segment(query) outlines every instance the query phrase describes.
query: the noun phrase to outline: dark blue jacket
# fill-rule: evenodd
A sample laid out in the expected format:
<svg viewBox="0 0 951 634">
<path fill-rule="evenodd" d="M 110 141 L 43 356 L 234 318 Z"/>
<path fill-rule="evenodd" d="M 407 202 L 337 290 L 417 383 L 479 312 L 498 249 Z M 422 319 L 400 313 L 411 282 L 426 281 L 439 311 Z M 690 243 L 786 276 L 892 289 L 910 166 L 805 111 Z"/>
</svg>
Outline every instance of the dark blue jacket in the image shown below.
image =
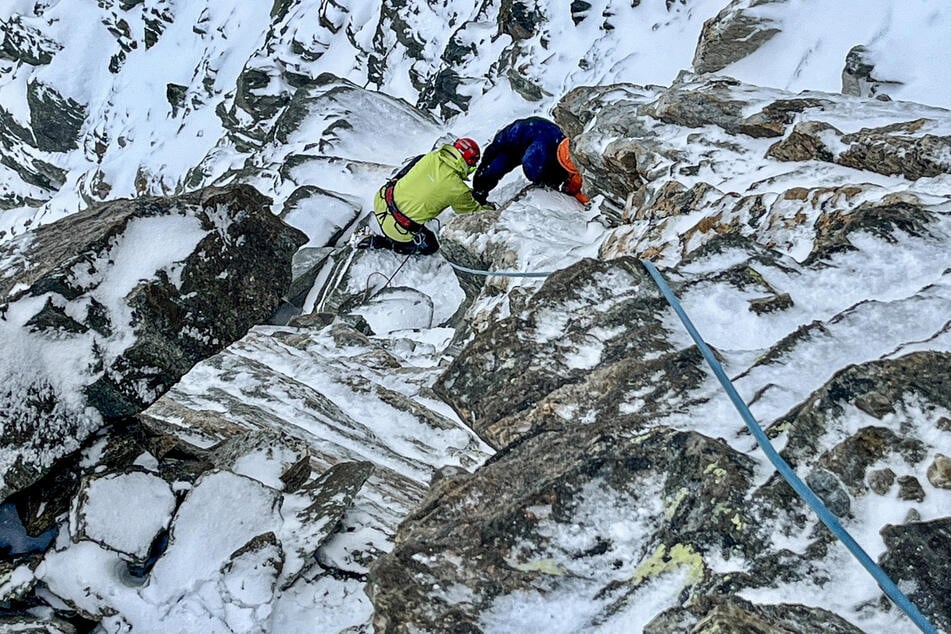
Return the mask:
<svg viewBox="0 0 951 634">
<path fill-rule="evenodd" d="M 557 160 L 557 146 L 566 136 L 555 123 L 540 117 L 530 117 L 517 120 L 500 130 L 486 149 L 473 179 L 473 191 L 477 199 L 483 200 L 505 175 L 521 164 L 525 175 L 531 182 L 556 187 L 562 184 L 569 175 Z"/>
</svg>

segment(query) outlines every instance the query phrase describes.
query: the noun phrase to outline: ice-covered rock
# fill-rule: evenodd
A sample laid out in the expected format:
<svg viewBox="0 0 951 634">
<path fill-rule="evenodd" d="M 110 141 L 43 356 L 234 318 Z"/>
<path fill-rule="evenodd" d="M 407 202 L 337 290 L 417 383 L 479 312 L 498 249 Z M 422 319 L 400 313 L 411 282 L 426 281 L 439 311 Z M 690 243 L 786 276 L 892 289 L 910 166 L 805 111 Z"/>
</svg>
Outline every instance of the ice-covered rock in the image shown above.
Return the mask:
<svg viewBox="0 0 951 634">
<path fill-rule="evenodd" d="M 830 611 L 801 604 L 787 604 L 757 605 L 737 597 L 702 597 L 687 608 L 673 608 L 664 612 L 645 626 L 643 634 L 685 634 L 696 631 L 698 626 L 712 632 L 720 628 L 737 629 L 766 629 L 777 634 L 861 634 L 861 630 Z"/>
<path fill-rule="evenodd" d="M 375 469 L 369 462 L 342 462 L 335 465 L 310 482 L 299 492 L 293 495 L 285 495 L 281 510 L 286 523 L 280 535 L 287 551 L 280 580 L 283 589 L 290 588 L 299 578 L 320 568 L 318 561 L 319 550 L 339 527 L 355 498 Z"/>
<path fill-rule="evenodd" d="M 757 8 L 774 4 L 780 4 L 785 0 L 733 0 L 715 16 L 704 23 L 693 61 L 694 69 L 699 73 L 711 73 L 720 71 L 731 64 L 748 56 L 760 48 L 781 30 L 782 25 L 765 11 Z"/>
<path fill-rule="evenodd" d="M 890 99 L 888 95 L 889 90 L 900 86 L 902 82 L 890 81 L 888 79 L 875 77 L 875 65 L 873 56 L 867 46 L 855 45 L 847 54 L 842 74 L 842 94 L 866 97 L 875 97 L 886 100 Z"/>
<path fill-rule="evenodd" d="M 218 584 L 218 590 L 225 604 L 225 622 L 232 631 L 253 632 L 268 632 L 262 622 L 262 617 L 267 615 L 282 567 L 283 554 L 281 546 L 274 534 L 269 532 L 253 538 L 234 553 L 222 569 L 222 574 Z"/>
<path fill-rule="evenodd" d="M 311 475 L 310 457 L 306 443 L 300 439 L 269 429 L 265 428 L 229 437 L 208 450 L 209 459 L 215 466 L 256 480 L 275 489 L 287 491 L 296 491 Z"/>
<path fill-rule="evenodd" d="M 410 346 L 409 332 L 405 347 L 399 338 L 371 339 L 343 324 L 336 323 L 320 331 L 292 328 L 259 328 L 222 353 L 195 367 L 189 377 L 142 414 L 147 426 L 198 446 L 211 447 L 264 425 L 305 443 L 317 474 L 342 463 L 372 464 L 372 474 L 354 500 L 364 534 L 340 536 L 353 567 L 362 568 L 358 561 L 385 547 L 401 516 L 419 499 L 437 465 L 453 464 L 472 469 L 486 457 L 484 445 L 429 391 L 439 367 L 415 366 L 416 359 L 437 357 L 449 342 L 445 335 L 429 344 L 424 338 Z M 358 520 L 352 512 L 344 524 Z"/>
<path fill-rule="evenodd" d="M 135 413 L 154 401 L 195 363 L 221 349 L 271 313 L 290 281 L 290 257 L 304 236 L 270 214 L 266 198 L 248 186 L 204 190 L 177 198 L 118 201 L 74 215 L 2 245 L 4 264 L 0 281 L 4 313 L 0 336 L 7 351 L 0 365 L 4 385 L 0 390 L 4 477 L 1 497 L 36 480 L 54 461 L 73 450 L 106 420 Z"/>
<path fill-rule="evenodd" d="M 654 258 L 782 453 L 932 618 L 942 617 L 942 581 L 949 491 L 939 485 L 951 418 L 942 390 L 949 349 L 947 110 L 837 94 L 847 50 L 864 41 L 874 77 L 895 78 L 888 91 L 947 106 L 949 92 L 932 34 L 946 32 L 947 13 L 889 0 L 865 4 L 859 21 L 850 3 L 693 0 L 462 3 L 403 0 L 382 7 L 358 0 L 280 0 L 274 3 L 144 0 L 79 3 L 12 1 L 0 8 L 0 241 L 110 196 L 169 194 L 213 184 L 247 183 L 270 195 L 280 216 L 308 235 L 279 315 L 260 308 L 269 322 L 198 365 L 135 421 L 102 430 L 57 470 L 11 500 L 31 532 L 61 528 L 51 551 L 0 565 L 2 598 L 44 614 L 54 632 L 61 617 L 106 631 L 367 632 L 373 623 L 392 630 L 682 631 L 708 627 L 746 627 L 768 631 L 911 631 L 911 626 L 766 463 L 682 329 L 635 261 Z M 517 172 L 492 194 L 499 211 L 441 220 L 442 254 L 414 259 L 337 247 L 366 216 L 372 196 L 398 164 L 455 134 L 483 142 L 513 117 L 545 113 L 569 89 L 556 111 L 595 201 L 586 209 L 555 190 L 529 189 Z M 181 505 L 141 565 L 89 538 L 118 542 L 104 518 L 123 509 L 105 504 L 94 525 L 63 522 L 81 483 L 121 482 L 131 471 L 173 491 Z M 32 327 L 61 343 L 103 334 L 102 311 L 67 311 L 74 297 L 31 306 Z M 460 272 L 445 261 L 485 271 L 558 271 L 547 281 Z M 237 297 L 255 273 L 243 270 L 213 292 Z M 740 79 L 682 74 L 694 59 Z M 225 319 L 244 308 L 215 306 L 197 311 Z M 482 467 L 491 452 L 469 425 L 501 450 Z"/>
<path fill-rule="evenodd" d="M 159 477 L 142 472 L 131 472 L 126 474 L 105 476 L 87 481 L 78 494 L 72 520 L 71 534 L 77 539 L 87 539 L 129 557 L 132 561 L 144 561 L 148 555 L 151 545 L 160 532 L 167 529 L 177 502 L 171 486 Z"/>
<path fill-rule="evenodd" d="M 707 559 L 755 552 L 762 540 L 742 501 L 750 483 L 752 462 L 723 443 L 696 434 L 657 429 L 641 435 L 618 426 L 592 425 L 561 432 L 540 432 L 502 453 L 473 475 L 450 476 L 439 481 L 422 504 L 401 526 L 396 549 L 372 566 L 368 588 L 375 605 L 374 627 L 385 632 L 407 626 L 433 632 L 463 623 L 480 631 L 495 631 L 523 623 L 536 611 L 560 615 L 555 631 L 580 631 L 594 627 L 626 626 L 636 632 L 653 617 L 652 611 L 677 594 L 687 597 L 699 595 L 712 574 Z"/>
<path fill-rule="evenodd" d="M 880 563 L 892 578 L 910 588 L 909 598 L 933 619 L 933 623 L 944 630 L 951 629 L 951 601 L 944 589 L 944 581 L 951 573 L 948 556 L 951 533 L 951 517 L 930 522 L 915 522 L 902 525 L 888 525 L 882 528 L 882 536 L 887 546 Z"/>
<path fill-rule="evenodd" d="M 0 629 L 11 634 L 76 634 L 79 630 L 70 622 L 56 618 L 46 618 L 30 616 L 13 616 L 9 617 L 0 617 Z"/>
</svg>

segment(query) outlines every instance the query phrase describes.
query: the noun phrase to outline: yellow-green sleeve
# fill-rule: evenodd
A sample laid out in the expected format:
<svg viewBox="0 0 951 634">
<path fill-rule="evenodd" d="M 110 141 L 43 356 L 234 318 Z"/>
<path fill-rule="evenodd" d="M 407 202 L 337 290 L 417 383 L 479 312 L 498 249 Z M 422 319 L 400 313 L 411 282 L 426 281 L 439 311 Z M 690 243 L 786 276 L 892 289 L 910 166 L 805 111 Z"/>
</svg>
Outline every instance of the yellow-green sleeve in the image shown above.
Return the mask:
<svg viewBox="0 0 951 634">
<path fill-rule="evenodd" d="M 472 191 L 463 181 L 459 181 L 453 192 L 453 201 L 451 205 L 454 211 L 459 214 L 467 214 L 486 209 L 483 205 L 474 199 Z"/>
</svg>

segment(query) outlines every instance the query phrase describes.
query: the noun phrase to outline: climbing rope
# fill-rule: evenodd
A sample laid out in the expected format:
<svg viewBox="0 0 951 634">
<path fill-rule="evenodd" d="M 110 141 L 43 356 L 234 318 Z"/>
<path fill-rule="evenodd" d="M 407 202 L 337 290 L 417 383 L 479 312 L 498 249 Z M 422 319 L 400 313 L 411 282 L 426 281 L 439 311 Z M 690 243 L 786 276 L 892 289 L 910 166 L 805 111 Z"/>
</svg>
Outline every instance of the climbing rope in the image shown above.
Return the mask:
<svg viewBox="0 0 951 634">
<path fill-rule="evenodd" d="M 446 258 L 447 263 L 454 269 L 467 273 L 489 277 L 494 276 L 518 278 L 543 278 L 552 275 L 553 271 L 520 272 L 516 271 L 498 271 L 474 269 L 462 266 L 455 263 Z"/>
<path fill-rule="evenodd" d="M 364 296 L 362 302 L 364 303 L 381 292 L 386 288 L 412 256 L 412 254 L 408 254 L 392 274 L 388 278 L 383 273 L 376 271 L 371 273 L 367 276 Z M 370 279 L 377 275 L 385 278 L 385 283 L 378 289 L 376 289 L 371 292 L 370 285 Z"/>
<path fill-rule="evenodd" d="M 642 264 L 658 286 L 696 344 L 751 432 L 770 461 L 786 481 L 815 512 L 819 518 L 846 547 L 871 575 L 885 593 L 915 624 L 925 634 L 937 634 L 936 628 L 925 618 L 914 604 L 901 592 L 897 586 L 841 525 L 837 519 L 809 487 L 799 478 L 795 472 L 775 449 L 724 371 L 722 367 L 696 329 L 661 274 L 651 262 L 641 260 Z"/>
</svg>

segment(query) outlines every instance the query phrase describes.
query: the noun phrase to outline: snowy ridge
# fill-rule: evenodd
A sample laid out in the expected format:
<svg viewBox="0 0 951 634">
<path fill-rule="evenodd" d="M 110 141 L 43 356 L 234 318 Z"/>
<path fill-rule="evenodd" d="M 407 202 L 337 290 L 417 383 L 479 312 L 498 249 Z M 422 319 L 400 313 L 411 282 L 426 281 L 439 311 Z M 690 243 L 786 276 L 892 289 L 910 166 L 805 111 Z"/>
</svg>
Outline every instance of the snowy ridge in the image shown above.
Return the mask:
<svg viewBox="0 0 951 634">
<path fill-rule="evenodd" d="M 21 512 L 23 519 L 61 530 L 49 550 L 0 562 L 0 596 L 18 621 L 58 627 L 78 613 L 102 632 L 348 632 L 469 629 L 486 632 L 687 632 L 701 626 L 783 628 L 798 632 L 915 631 L 852 560 L 781 487 L 680 327 L 635 263 L 642 256 L 663 265 L 692 317 L 778 446 L 856 536 L 946 630 L 947 539 L 949 420 L 951 181 L 951 96 L 942 49 L 951 14 L 941 7 L 897 2 L 594 0 L 567 8 L 511 0 L 371 3 L 354 0 L 281 0 L 272 7 L 176 0 L 16 1 L 0 9 L 0 152 L 3 156 L 0 272 L 23 271 L 33 229 L 105 199 L 191 191 L 209 184 L 249 183 L 273 200 L 273 212 L 307 235 L 284 303 L 303 312 L 287 325 L 264 325 L 196 366 L 122 433 L 102 429 L 80 455 L 75 494 Z M 437 222 L 445 258 L 482 269 L 558 270 L 548 281 L 457 275 L 442 257 L 415 258 L 347 249 L 345 239 L 364 223 L 375 190 L 403 160 L 462 134 L 485 144 L 500 125 L 529 113 L 554 117 L 568 131 L 595 203 L 586 209 L 558 192 L 530 188 L 516 171 L 492 195 L 502 209 Z M 131 316 L 123 297 L 141 279 L 160 274 L 181 285 L 181 261 L 198 227 L 163 221 L 131 225 L 127 242 L 102 255 L 96 298 L 119 322 Z M 859 43 L 874 69 L 863 81 L 896 102 L 840 93 L 846 56 Z M 14 342 L 46 296 L 11 302 L 0 336 Z M 9 354 L 5 369 L 73 371 L 57 356 L 44 362 Z M 690 73 L 713 44 L 725 64 L 715 76 Z M 76 319 L 88 304 L 55 301 L 55 307 Z M 747 51 L 749 25 L 771 34 Z M 97 415 L 82 424 L 81 436 L 95 432 L 102 421 Z M 209 225 L 229 245 L 246 239 Z M 15 404 L 24 396 L 14 387 L 3 398 Z"/>
</svg>

